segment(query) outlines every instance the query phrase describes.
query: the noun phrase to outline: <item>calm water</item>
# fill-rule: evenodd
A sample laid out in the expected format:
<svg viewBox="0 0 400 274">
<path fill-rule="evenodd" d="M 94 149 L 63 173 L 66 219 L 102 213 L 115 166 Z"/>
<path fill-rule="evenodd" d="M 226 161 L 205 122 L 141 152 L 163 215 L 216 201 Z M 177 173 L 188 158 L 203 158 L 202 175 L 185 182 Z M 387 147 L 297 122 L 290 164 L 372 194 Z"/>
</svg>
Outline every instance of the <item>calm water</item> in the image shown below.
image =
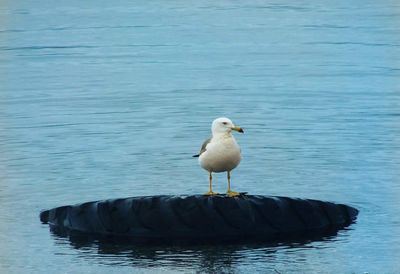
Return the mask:
<svg viewBox="0 0 400 274">
<path fill-rule="evenodd" d="M 53 1 L 1 1 L 0 10 L 0 273 L 172 273 L 177 272 L 296 273 L 400 273 L 400 5 L 398 1 L 333 1 L 323 5 L 321 1 L 102 1 L 91 2 L 71 0 L 64 3 Z M 247 132 L 237 137 L 243 152 L 243 161 L 233 174 L 233 188 L 255 194 L 280 195 L 327 200 L 350 204 L 361 210 L 358 222 L 336 236 L 315 242 L 255 246 L 151 247 L 104 246 L 97 244 L 77 245 L 51 235 L 46 225 L 40 224 L 38 217 L 40 210 L 62 205 L 100 199 L 155 194 L 200 194 L 207 190 L 207 175 L 192 157 L 209 133 L 210 122 L 222 114 L 231 118 Z M 222 193 L 226 190 L 225 175 L 216 175 L 215 188 Z"/>
</svg>

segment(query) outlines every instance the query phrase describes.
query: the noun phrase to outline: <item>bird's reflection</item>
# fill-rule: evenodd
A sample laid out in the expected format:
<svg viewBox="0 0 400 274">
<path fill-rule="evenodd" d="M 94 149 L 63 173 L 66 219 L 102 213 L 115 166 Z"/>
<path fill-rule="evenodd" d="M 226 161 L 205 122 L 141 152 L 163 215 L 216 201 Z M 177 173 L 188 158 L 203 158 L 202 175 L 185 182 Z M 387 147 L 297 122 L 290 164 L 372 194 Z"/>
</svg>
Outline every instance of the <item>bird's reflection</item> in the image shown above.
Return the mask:
<svg viewBox="0 0 400 274">
<path fill-rule="evenodd" d="M 204 244 L 188 245 L 158 245 L 128 244 L 121 241 L 110 241 L 110 239 L 100 239 L 85 235 L 74 235 L 52 231 L 52 234 L 58 245 L 68 245 L 73 247 L 73 249 L 79 252 L 79 256 L 89 260 L 95 260 L 96 263 L 108 265 L 129 265 L 141 268 L 166 267 L 175 270 L 189 270 L 204 273 L 229 273 L 234 272 L 237 264 L 244 260 L 249 264 L 264 261 L 273 262 L 276 260 L 277 252 L 284 250 L 293 250 L 300 248 L 321 248 L 322 245 L 317 243 L 335 241 L 337 232 L 334 232 L 301 239 L 293 239 L 289 241 L 282 241 L 262 243 L 246 243 L 228 244 L 208 245 Z"/>
</svg>

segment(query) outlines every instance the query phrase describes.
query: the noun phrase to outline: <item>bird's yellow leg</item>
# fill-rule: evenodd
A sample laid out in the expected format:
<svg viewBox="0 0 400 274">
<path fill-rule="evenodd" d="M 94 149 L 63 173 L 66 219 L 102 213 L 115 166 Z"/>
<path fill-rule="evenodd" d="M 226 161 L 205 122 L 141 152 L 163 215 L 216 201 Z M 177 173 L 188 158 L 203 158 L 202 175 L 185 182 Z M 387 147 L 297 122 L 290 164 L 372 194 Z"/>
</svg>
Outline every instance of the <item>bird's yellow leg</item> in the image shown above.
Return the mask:
<svg viewBox="0 0 400 274">
<path fill-rule="evenodd" d="M 238 192 L 231 191 L 230 184 L 230 180 L 231 176 L 230 175 L 230 171 L 228 171 L 227 174 L 228 183 L 228 187 L 227 196 L 232 197 L 238 196 L 241 194 Z"/>
<path fill-rule="evenodd" d="M 217 195 L 218 193 L 212 191 L 212 172 L 209 172 L 209 190 L 206 194 L 205 192 L 205 195 L 210 196 Z"/>
</svg>

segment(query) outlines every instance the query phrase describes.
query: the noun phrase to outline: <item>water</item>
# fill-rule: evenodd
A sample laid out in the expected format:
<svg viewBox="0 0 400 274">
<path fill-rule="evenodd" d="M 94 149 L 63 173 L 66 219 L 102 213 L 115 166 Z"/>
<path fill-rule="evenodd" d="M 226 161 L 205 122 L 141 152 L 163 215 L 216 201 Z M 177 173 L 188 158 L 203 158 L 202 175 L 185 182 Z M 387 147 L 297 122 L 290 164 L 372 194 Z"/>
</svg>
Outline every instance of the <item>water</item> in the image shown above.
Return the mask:
<svg viewBox="0 0 400 274">
<path fill-rule="evenodd" d="M 87 2 L 71 0 L 64 3 L 49 1 L 3 1 L 0 10 L 0 273 L 172 273 L 176 272 L 281 273 L 395 273 L 399 271 L 400 247 L 400 167 L 400 4 L 396 1 L 257 1 L 106 1 Z M 358 222 L 336 236 L 317 241 L 290 244 L 180 247 L 103 246 L 97 243 L 78 245 L 50 234 L 46 225 L 40 224 L 38 217 L 40 210 L 62 205 L 101 199 L 142 195 L 204 193 L 207 189 L 207 175 L 192 157 L 209 134 L 211 120 L 220 116 L 228 116 L 247 131 L 236 137 L 243 150 L 243 161 L 233 174 L 233 189 L 258 194 L 279 195 L 335 201 L 354 206 L 361 210 Z M 226 191 L 225 175 L 216 175 L 215 190 Z"/>
</svg>

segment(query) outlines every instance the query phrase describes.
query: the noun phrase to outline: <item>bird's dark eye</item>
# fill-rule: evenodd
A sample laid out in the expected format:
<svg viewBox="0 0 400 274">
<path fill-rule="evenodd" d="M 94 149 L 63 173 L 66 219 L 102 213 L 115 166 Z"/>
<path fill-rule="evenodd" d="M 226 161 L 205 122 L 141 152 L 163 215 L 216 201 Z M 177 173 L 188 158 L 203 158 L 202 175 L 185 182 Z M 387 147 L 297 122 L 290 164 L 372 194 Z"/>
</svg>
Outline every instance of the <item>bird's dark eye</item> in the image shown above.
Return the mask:
<svg viewBox="0 0 400 274">
<path fill-rule="evenodd" d="M 229 123 L 225 122 L 222 122 L 223 125 L 227 125 Z"/>
</svg>

